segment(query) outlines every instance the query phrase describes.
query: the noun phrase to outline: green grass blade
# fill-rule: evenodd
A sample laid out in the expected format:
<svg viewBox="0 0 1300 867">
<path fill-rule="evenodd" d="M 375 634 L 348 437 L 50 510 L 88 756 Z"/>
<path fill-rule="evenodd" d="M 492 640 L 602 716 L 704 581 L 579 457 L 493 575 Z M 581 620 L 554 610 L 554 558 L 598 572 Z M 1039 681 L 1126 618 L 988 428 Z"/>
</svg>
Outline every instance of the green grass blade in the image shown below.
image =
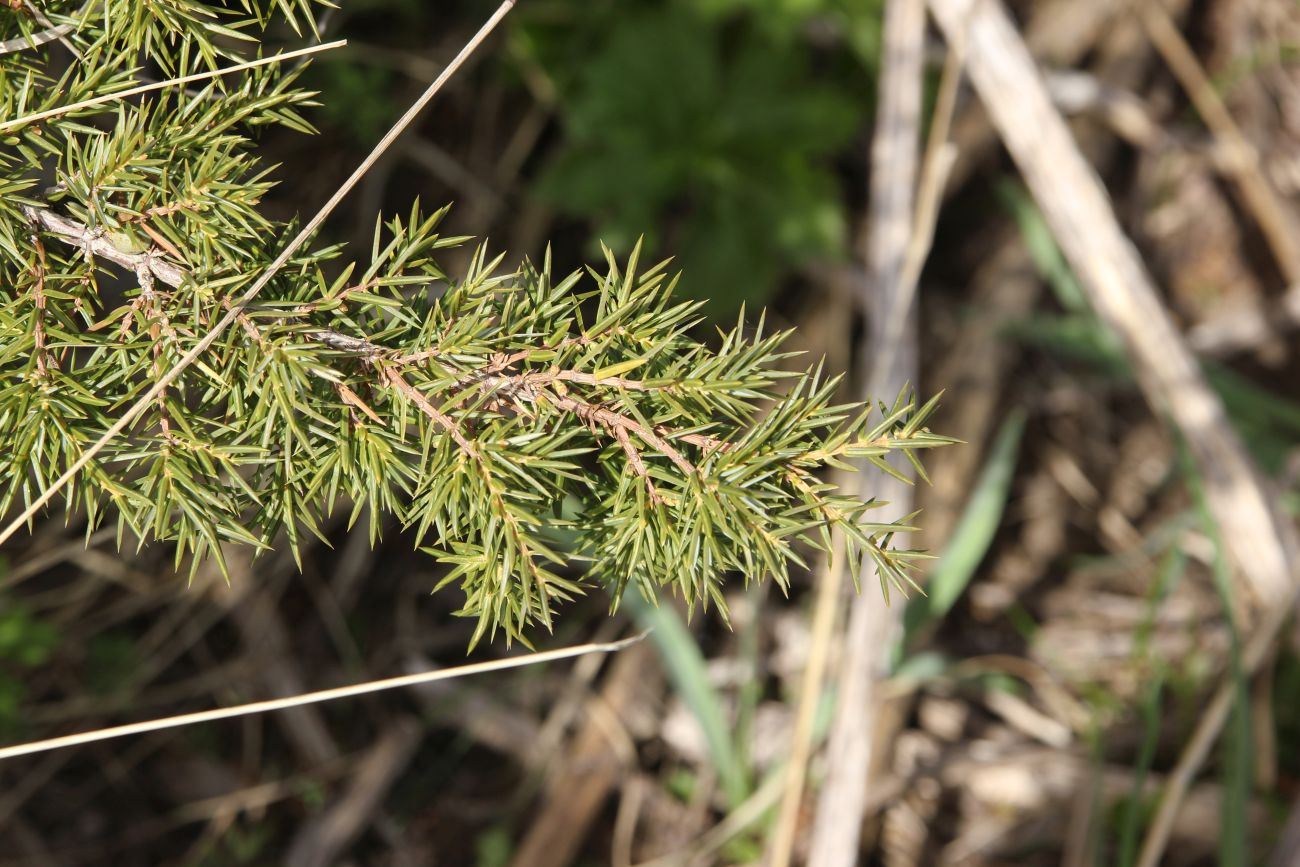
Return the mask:
<svg viewBox="0 0 1300 867">
<path fill-rule="evenodd" d="M 995 187 L 996 195 L 1015 221 L 1030 257 L 1063 308 L 1071 313 L 1080 314 L 1090 312 L 1090 307 L 1082 288 L 1057 244 L 1053 233 L 1028 192 L 1019 182 L 1003 178 Z"/>
<path fill-rule="evenodd" d="M 694 638 L 674 609 L 666 604 L 656 606 L 645 602 L 637 592 L 625 594 L 622 602 L 641 626 L 651 630 L 650 638 L 656 647 L 672 685 L 694 715 L 703 731 L 710 754 L 721 785 L 730 806 L 735 807 L 744 801 L 749 794 L 750 786 L 747 773 L 739 757 L 740 753 L 728 727 L 721 698 L 708 678 L 705 661 Z"/>
<path fill-rule="evenodd" d="M 919 595 L 910 600 L 904 616 L 903 649 L 927 625 L 944 617 L 966 589 L 987 552 L 998 527 L 1005 507 L 1016 464 L 1025 423 L 1024 411 L 1016 408 L 1005 420 L 990 449 L 987 461 L 946 548 L 931 573 L 924 596 Z"/>
<path fill-rule="evenodd" d="M 1228 664 L 1234 694 L 1231 713 L 1223 735 L 1221 763 L 1223 798 L 1218 863 L 1224 867 L 1245 867 L 1249 862 L 1249 833 L 1247 813 L 1253 781 L 1253 744 L 1248 681 L 1242 665 L 1240 637 L 1233 616 L 1233 584 L 1219 528 L 1210 511 L 1203 483 L 1195 462 L 1184 443 L 1181 456 L 1185 475 L 1204 529 L 1213 544 L 1213 572 L 1214 582 L 1224 608 L 1224 619 L 1230 635 L 1230 653 Z"/>
</svg>

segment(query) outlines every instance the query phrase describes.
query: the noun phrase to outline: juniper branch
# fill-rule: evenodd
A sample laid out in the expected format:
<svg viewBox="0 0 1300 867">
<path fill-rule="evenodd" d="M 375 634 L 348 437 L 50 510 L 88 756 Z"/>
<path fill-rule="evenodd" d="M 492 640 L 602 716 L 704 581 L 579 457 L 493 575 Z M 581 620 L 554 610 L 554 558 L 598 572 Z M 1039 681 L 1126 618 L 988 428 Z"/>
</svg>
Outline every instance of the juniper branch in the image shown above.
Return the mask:
<svg viewBox="0 0 1300 867">
<path fill-rule="evenodd" d="M 312 96 L 293 87 L 294 71 L 271 65 L 213 81 L 196 94 L 167 92 L 143 104 L 95 102 L 94 92 L 129 93 L 132 75 L 111 69 L 173 31 L 147 19 L 138 29 L 108 34 L 97 19 L 73 35 L 89 60 L 57 80 L 26 60 L 0 55 L 0 73 L 28 76 L 20 90 L 0 88 L 0 109 L 24 122 L 0 139 L 0 435 L 0 513 L 22 509 L 1 540 L 58 494 L 93 527 L 115 519 L 120 533 L 173 542 L 178 564 L 217 556 L 229 542 L 294 550 L 337 508 L 368 517 L 375 538 L 384 514 L 395 515 L 448 568 L 440 585 L 458 584 L 480 636 L 499 629 L 521 639 L 531 623 L 550 624 L 555 606 L 596 585 L 609 589 L 612 605 L 631 587 L 648 597 L 668 587 L 695 605 L 722 604 L 721 582 L 732 573 L 784 582 L 810 546 L 828 548 L 833 528 L 847 540 L 849 563 L 870 555 L 885 581 L 904 583 L 919 553 L 891 546 L 898 525 L 867 521 L 871 507 L 822 481 L 823 470 L 860 458 L 883 467 L 888 452 L 914 453 L 948 441 L 924 428 L 935 403 L 916 406 L 904 397 L 878 407 L 835 405 L 836 382 L 819 371 L 785 372 L 784 334 L 742 321 L 713 347 L 697 339 L 698 307 L 675 301 L 664 264 L 641 270 L 637 257 L 555 281 L 548 258 L 508 273 L 480 247 L 462 274 L 449 276 L 436 263 L 440 250 L 468 241 L 436 232 L 441 215 L 420 212 L 379 225 L 368 261 L 341 265 L 342 248 L 318 245 L 312 232 L 348 185 L 303 227 L 269 221 L 258 208 L 271 183 L 252 155 L 246 127 L 270 123 L 310 130 L 297 112 Z M 212 70 L 229 54 L 204 27 L 217 8 L 195 3 L 174 37 Z M 26 195 L 48 173 L 58 178 L 41 199 Z M 308 0 L 273 0 L 275 8 L 302 9 Z M 249 1 L 255 20 L 272 8 Z"/>
<path fill-rule="evenodd" d="M 240 312 L 246 342 L 226 352 L 255 354 L 246 364 L 262 367 L 297 345 L 303 371 L 328 384 L 348 420 L 342 438 L 399 431 L 410 422 L 400 405 L 412 405 L 429 424 L 419 435 L 426 472 L 394 476 L 390 467 L 367 468 L 406 489 L 411 500 L 392 509 L 422 531 L 435 526 L 469 591 L 487 574 L 499 572 L 494 588 L 523 580 L 516 603 L 494 610 L 485 597 L 466 608 L 518 636 L 534 616 L 547 623 L 554 600 L 577 593 L 578 586 L 540 564 L 566 561 L 551 549 L 550 533 L 567 525 L 590 538 L 571 554 L 593 561 L 591 573 L 616 589 L 635 579 L 645 591 L 704 555 L 703 579 L 683 588 L 693 600 L 709 600 L 723 572 L 734 567 L 784 580 L 786 562 L 798 562 L 797 541 L 821 544 L 816 534 L 827 526 L 846 526 L 855 544 L 887 564 L 890 580 L 903 581 L 911 553 L 887 550 L 887 536 L 896 528 L 861 525 L 866 504 L 830 494 L 815 470 L 856 456 L 878 459 L 893 448 L 926 448 L 946 441 L 927 432 L 901 403 L 869 430 L 865 413 L 828 404 L 833 385 L 806 374 L 759 423 L 756 404 L 783 375 L 770 368 L 784 335 L 729 336 L 717 355 L 681 335 L 694 318 L 692 305 L 669 305 L 661 267 L 638 276 L 612 267 L 595 293 L 575 293 L 575 277 L 553 287 L 545 269 L 495 277 L 481 253 L 463 281 L 454 281 L 438 300 L 402 297 L 396 320 L 373 291 L 407 278 L 375 275 L 308 300 L 300 287 L 281 287 L 285 298 Z M 121 316 L 124 330 L 136 312 L 151 324 L 146 378 L 157 380 L 166 348 L 178 354 L 192 338 L 174 328 L 163 308 L 185 309 L 185 294 L 200 292 L 199 279 L 156 248 L 124 249 L 120 241 L 41 207 L 27 212 L 35 229 L 141 278 L 141 291 Z M 153 412 L 161 443 L 177 452 L 195 447 L 176 427 L 192 430 L 215 409 L 170 404 L 164 395 Z M 485 504 L 505 536 L 471 532 L 459 549 L 448 497 Z M 287 431 L 292 413 L 323 420 L 329 409 L 323 393 L 301 387 L 281 421 Z M 294 513 L 286 508 L 251 535 L 268 545 L 275 529 L 304 519 L 312 484 L 299 490 Z M 392 223 L 389 231 L 408 245 L 437 246 L 430 225 L 413 214 L 407 225 Z M 527 502 L 562 503 L 565 493 L 579 496 L 578 514 L 544 521 Z M 436 444 L 444 435 L 474 470 L 468 482 Z M 370 314 L 327 325 L 319 321 L 342 306 L 370 304 Z M 354 477 L 350 487 L 365 499 L 394 502 L 373 488 L 376 480 Z M 619 512 L 650 528 L 634 539 L 616 534 Z M 315 454 L 332 444 L 302 431 L 289 436 Z M 298 470 L 258 481 L 256 470 L 248 483 L 273 488 L 292 480 Z M 601 300 L 591 327 L 579 326 L 583 301 Z M 508 446 L 533 443 L 535 461 Z M 231 507 L 227 519 L 243 522 L 247 507 Z M 389 245 L 396 259 L 410 262 L 418 257 Z M 249 474 L 231 465 L 224 484 Z M 256 428 L 224 412 L 224 424 Z M 634 379 L 621 373 L 639 367 L 652 375 Z M 498 472 L 523 485 L 512 494 Z M 627 479 L 637 479 L 641 493 L 627 487 Z M 449 491 L 458 478 L 469 490 Z M 198 387 L 182 380 L 182 393 Z"/>
<path fill-rule="evenodd" d="M 241 310 L 258 295 L 301 246 L 309 239 L 343 198 L 363 176 L 477 47 L 513 7 L 516 0 L 504 0 L 497 10 L 437 78 L 393 126 L 358 167 L 297 234 L 283 247 L 231 309 L 209 329 L 208 333 L 184 355 L 142 396 L 122 413 L 97 440 L 87 445 L 76 461 L 27 507 L 23 514 L 0 532 L 0 541 L 6 539 L 58 491 L 72 480 L 76 473 L 88 467 L 93 459 L 141 413 L 148 402 L 157 399 L 185 368 L 194 363 L 238 317 Z"/>
</svg>

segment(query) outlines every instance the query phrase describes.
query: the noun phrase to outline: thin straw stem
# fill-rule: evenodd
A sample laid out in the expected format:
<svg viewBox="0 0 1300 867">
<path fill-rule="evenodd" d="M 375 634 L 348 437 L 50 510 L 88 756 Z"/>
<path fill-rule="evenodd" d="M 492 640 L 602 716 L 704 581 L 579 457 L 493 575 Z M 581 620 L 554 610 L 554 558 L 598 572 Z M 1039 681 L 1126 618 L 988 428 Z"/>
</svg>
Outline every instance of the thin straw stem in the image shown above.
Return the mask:
<svg viewBox="0 0 1300 867">
<path fill-rule="evenodd" d="M 594 653 L 613 653 L 643 639 L 643 634 L 615 642 L 582 644 L 549 651 L 360 683 L 281 698 L 139 722 L 9 746 L 0 749 L 0 760 L 131 735 L 296 707 L 382 691 L 533 665 Z"/>
<path fill-rule="evenodd" d="M 253 68 L 276 63 L 344 46 L 347 40 L 338 40 L 240 63 L 224 68 L 186 75 L 110 93 L 13 119 L 0 122 L 0 133 L 26 125 L 90 107 L 124 99 L 144 93 L 222 76 Z"/>
</svg>

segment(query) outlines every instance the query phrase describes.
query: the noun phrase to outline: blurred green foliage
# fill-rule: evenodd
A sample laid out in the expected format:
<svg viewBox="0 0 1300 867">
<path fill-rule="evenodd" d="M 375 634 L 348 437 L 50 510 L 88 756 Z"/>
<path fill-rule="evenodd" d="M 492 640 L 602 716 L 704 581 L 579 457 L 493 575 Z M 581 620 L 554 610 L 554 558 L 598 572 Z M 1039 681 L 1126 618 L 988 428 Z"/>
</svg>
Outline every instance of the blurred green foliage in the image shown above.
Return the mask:
<svg viewBox="0 0 1300 867">
<path fill-rule="evenodd" d="M 704 312 L 716 319 L 731 319 L 742 304 L 763 305 L 783 278 L 810 261 L 843 259 L 847 254 L 847 184 L 835 165 L 868 128 L 879 50 L 883 0 L 531 0 L 511 15 L 508 48 L 493 73 L 545 100 L 554 98 L 557 121 L 532 180 L 532 193 L 564 215 L 587 223 L 592 240 L 587 254 L 598 253 L 598 239 L 624 256 L 643 235 L 653 257 L 674 256 L 683 272 L 681 293 L 708 302 Z M 394 99 L 403 79 L 396 68 L 342 53 L 311 65 L 306 82 L 324 95 L 316 119 L 360 148 L 376 141 L 402 108 Z M 455 10 L 406 0 L 395 3 L 362 0 L 348 7 L 346 37 L 388 43 L 394 16 L 402 33 L 421 34 L 485 16 L 495 4 L 479 3 Z"/>
<path fill-rule="evenodd" d="M 23 682 L 28 669 L 43 666 L 58 647 L 60 636 L 54 625 L 35 616 L 29 607 L 0 599 L 0 736 L 7 738 L 16 736 L 21 730 L 20 710 L 27 693 Z M 4 564 L 0 562 L 0 577 L 5 573 Z"/>
<path fill-rule="evenodd" d="M 867 71 L 873 73 L 878 63 L 884 0 L 688 0 L 683 5 L 689 6 L 704 16 L 715 19 L 746 14 L 767 36 L 778 41 L 797 41 L 817 33 L 834 35 L 843 42 Z"/>
<path fill-rule="evenodd" d="M 141 664 L 134 639 L 126 631 L 108 631 L 95 636 L 89 641 L 85 671 L 86 684 L 95 695 L 104 696 L 111 695 L 128 686 L 132 676 Z"/>
<path fill-rule="evenodd" d="M 856 3 L 815 0 L 671 0 L 654 2 L 543 5 L 519 18 L 513 43 L 516 57 L 543 70 L 556 89 L 563 137 L 535 185 L 535 192 L 566 214 L 592 221 L 595 233 L 618 252 L 627 252 L 643 234 L 654 254 L 676 255 L 685 293 L 708 301 L 707 312 L 721 318 L 746 303 L 763 303 L 781 277 L 810 259 L 843 257 L 846 246 L 846 213 L 833 160 L 867 122 L 879 22 L 879 0 Z"/>
<path fill-rule="evenodd" d="M 261 864 L 266 863 L 267 849 L 271 846 L 276 834 L 276 828 L 269 822 L 240 821 L 231 825 L 213 840 L 212 848 L 202 856 L 199 862 L 204 867 L 234 867 L 238 865 Z"/>
<path fill-rule="evenodd" d="M 386 132 L 401 110 L 393 95 L 399 82 L 399 75 L 393 70 L 385 67 L 354 63 L 319 63 L 312 67 L 312 86 L 330 97 L 322 100 L 318 111 L 329 125 L 345 134 L 358 149 L 372 147 Z"/>
<path fill-rule="evenodd" d="M 36 618 L 27 606 L 6 603 L 0 607 L 0 660 L 13 663 L 23 667 L 35 667 L 45 663 L 59 642 L 58 632 L 52 624 Z"/>
<path fill-rule="evenodd" d="M 513 854 L 513 845 L 509 829 L 503 825 L 494 825 L 478 835 L 475 842 L 476 856 L 476 867 L 507 867 Z"/>
</svg>

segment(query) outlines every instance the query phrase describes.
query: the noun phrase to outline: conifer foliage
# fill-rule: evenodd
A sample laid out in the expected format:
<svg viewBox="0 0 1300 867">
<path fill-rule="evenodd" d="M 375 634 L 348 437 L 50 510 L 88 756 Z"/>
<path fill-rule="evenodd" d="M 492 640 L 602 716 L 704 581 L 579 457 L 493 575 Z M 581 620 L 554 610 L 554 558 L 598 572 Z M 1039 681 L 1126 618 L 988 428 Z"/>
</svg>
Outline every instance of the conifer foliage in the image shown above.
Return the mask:
<svg viewBox="0 0 1300 867">
<path fill-rule="evenodd" d="M 408 214 L 379 222 L 372 248 L 353 263 L 342 247 L 309 243 L 129 430 L 114 439 L 60 495 L 94 527 L 115 520 L 120 537 L 171 542 L 179 565 L 222 555 L 223 544 L 299 546 L 337 508 L 366 519 L 375 538 L 384 514 L 395 515 L 447 569 L 441 585 L 458 584 L 480 631 L 522 637 L 530 623 L 550 624 L 556 605 L 593 585 L 652 594 L 667 586 L 693 603 L 721 603 L 721 582 L 730 573 L 782 582 L 809 545 L 828 548 L 837 529 L 853 564 L 868 556 L 885 581 L 902 584 L 917 553 L 889 546 L 898 525 L 870 523 L 870 505 L 836 491 L 823 472 L 862 459 L 884 468 L 892 450 L 919 464 L 915 451 L 949 441 L 924 427 L 934 402 L 916 408 L 903 399 L 873 408 L 833 404 L 835 378 L 781 372 L 783 334 L 744 321 L 707 343 L 699 338 L 698 304 L 674 302 L 668 267 L 608 258 L 601 268 L 556 278 L 549 258 L 511 270 L 480 245 L 463 273 L 447 274 L 437 265 L 440 251 L 472 241 L 438 234 L 441 212 L 424 213 L 417 203 Z M 0 437 L 0 515 L 32 503 L 129 406 L 208 333 L 296 230 L 258 210 L 275 174 L 257 158 L 253 132 L 265 124 L 312 131 L 304 116 L 315 96 L 296 85 L 297 68 L 282 63 L 36 120 L 31 116 L 161 77 L 211 69 L 255 55 L 273 17 L 304 31 L 313 27 L 309 0 L 170 0 L 35 4 L 19 0 L 0 8 Z"/>
</svg>

